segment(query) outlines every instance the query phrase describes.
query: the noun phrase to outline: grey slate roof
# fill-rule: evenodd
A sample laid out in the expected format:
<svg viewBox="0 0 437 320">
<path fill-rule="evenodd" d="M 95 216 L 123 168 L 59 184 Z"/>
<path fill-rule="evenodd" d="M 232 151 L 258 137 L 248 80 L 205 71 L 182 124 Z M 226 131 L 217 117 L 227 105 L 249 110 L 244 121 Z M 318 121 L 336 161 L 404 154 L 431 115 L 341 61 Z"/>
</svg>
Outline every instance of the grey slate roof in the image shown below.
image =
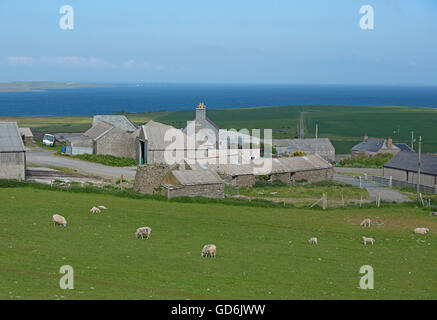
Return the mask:
<svg viewBox="0 0 437 320">
<path fill-rule="evenodd" d="M 407 144 L 403 143 L 394 143 L 394 145 L 400 149 L 402 151 L 408 151 L 412 152 L 413 151 Z"/>
<path fill-rule="evenodd" d="M 173 170 L 172 173 L 179 182 L 183 185 L 194 185 L 215 184 L 219 184 L 223 183 L 222 179 L 214 172 L 210 170 L 206 169 L 200 169 L 198 170 Z"/>
<path fill-rule="evenodd" d="M 72 147 L 93 147 L 93 139 L 85 136 L 74 136 L 76 137 L 71 137 L 67 138 L 68 141 Z"/>
<path fill-rule="evenodd" d="M 279 150 L 281 154 L 283 152 L 292 153 L 296 151 L 301 151 L 307 154 L 314 152 L 326 153 L 330 152 L 335 154 L 335 149 L 332 144 L 328 138 L 319 138 L 317 139 L 273 139 L 273 146 Z"/>
<path fill-rule="evenodd" d="M 122 115 L 95 115 L 93 118 L 93 126 L 102 121 L 109 123 L 121 129 L 129 132 L 133 132 L 138 129 L 138 128 L 139 127 L 129 120 L 126 116 Z"/>
<path fill-rule="evenodd" d="M 164 124 L 150 120 L 147 124 L 142 126 L 142 132 L 138 135 L 148 141 L 148 150 L 165 150 L 169 145 L 174 142 L 169 141 L 165 141 L 165 134 L 170 130 L 176 130 L 180 131 L 183 135 L 185 140 L 184 145 L 180 150 L 185 150 L 187 145 L 187 141 L 191 139 L 191 145 L 195 147 L 195 140 L 189 137 L 181 131 L 177 129 L 172 126 Z"/>
<path fill-rule="evenodd" d="M 19 132 L 18 127 L 16 122 L 0 122 L 0 152 L 25 152 L 23 141 Z"/>
<path fill-rule="evenodd" d="M 88 137 L 94 140 L 97 140 L 113 129 L 115 127 L 111 124 L 106 122 L 98 122 L 98 123 L 94 125 L 82 135 L 86 136 L 84 137 Z"/>
<path fill-rule="evenodd" d="M 386 168 L 390 168 L 397 169 L 414 172 L 417 172 L 418 166 L 418 154 L 413 152 L 401 151 L 396 155 L 388 162 L 383 166 Z M 437 175 L 437 156 L 430 154 L 421 154 L 421 172 L 425 174 L 433 175 Z"/>
<path fill-rule="evenodd" d="M 371 153 L 375 153 L 377 152 L 383 147 L 384 143 L 384 139 L 370 138 L 367 139 L 367 140 L 360 143 L 356 145 L 352 148 L 352 151 L 365 151 Z"/>
<path fill-rule="evenodd" d="M 271 170 L 265 174 L 283 173 L 325 169 L 332 168 L 331 164 L 318 155 L 316 154 L 300 157 L 287 157 L 268 159 L 264 159 L 264 161 L 272 161 L 271 166 Z M 255 174 L 255 168 L 261 168 L 260 162 L 262 163 L 263 159 L 259 159 L 250 162 L 249 164 L 208 164 L 203 166 L 216 170 L 218 173 L 230 176 L 250 175 Z M 194 168 L 199 168 L 198 164 L 191 166 Z"/>
</svg>

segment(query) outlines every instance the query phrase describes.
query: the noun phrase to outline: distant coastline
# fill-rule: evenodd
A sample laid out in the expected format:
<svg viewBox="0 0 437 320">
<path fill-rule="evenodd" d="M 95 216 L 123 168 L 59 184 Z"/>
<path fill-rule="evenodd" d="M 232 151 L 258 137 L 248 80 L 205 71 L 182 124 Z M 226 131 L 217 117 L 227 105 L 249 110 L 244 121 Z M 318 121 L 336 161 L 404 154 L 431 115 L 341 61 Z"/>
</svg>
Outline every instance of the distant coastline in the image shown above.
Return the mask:
<svg viewBox="0 0 437 320">
<path fill-rule="evenodd" d="M 108 84 L 83 83 L 67 82 L 43 82 L 36 81 L 32 82 L 0 82 L 0 92 L 38 92 L 48 90 L 72 89 L 89 88 L 105 88 L 114 87 L 114 85 Z"/>
</svg>

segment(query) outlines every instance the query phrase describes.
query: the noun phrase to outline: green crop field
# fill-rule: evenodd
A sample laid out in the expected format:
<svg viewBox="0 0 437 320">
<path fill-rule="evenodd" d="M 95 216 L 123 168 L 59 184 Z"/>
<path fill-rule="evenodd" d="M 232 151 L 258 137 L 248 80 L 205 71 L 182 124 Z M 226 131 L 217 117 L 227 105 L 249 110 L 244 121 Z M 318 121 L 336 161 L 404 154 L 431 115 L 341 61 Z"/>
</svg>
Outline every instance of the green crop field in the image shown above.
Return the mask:
<svg viewBox="0 0 437 320">
<path fill-rule="evenodd" d="M 273 129 L 273 138 L 297 138 L 299 118 L 303 111 L 306 137 L 315 137 L 316 122 L 319 126 L 319 136 L 330 138 L 336 149 L 337 154 L 350 153 L 351 147 L 361 141 L 365 132 L 371 137 L 386 138 L 391 135 L 394 142 L 411 143 L 411 131 L 415 132 L 416 139 L 420 134 L 423 138 L 423 152 L 437 152 L 437 131 L 435 127 L 437 120 L 437 109 L 429 108 L 397 107 L 358 107 L 336 106 L 285 106 L 281 107 L 265 107 L 234 109 L 208 110 L 206 115 L 222 129 L 239 129 L 269 128 Z M 40 139 L 44 133 L 75 132 L 82 132 L 91 127 L 92 117 L 66 117 L 1 117 L 0 121 L 18 121 L 19 126 L 32 128 L 36 139 Z M 186 121 L 194 119 L 195 113 L 194 109 L 181 111 L 165 111 L 148 113 L 126 114 L 129 119 L 138 124 L 143 124 L 151 119 L 181 128 L 186 125 Z"/>
<path fill-rule="evenodd" d="M 219 204 L 197 204 L 125 198 L 105 194 L 79 193 L 45 190 L 30 187 L 0 188 L 0 299 L 276 299 L 436 299 L 437 251 L 434 247 L 437 227 L 437 217 L 429 217 L 429 211 L 408 206 L 384 205 L 381 209 L 369 208 L 319 210 L 234 206 Z M 375 290 L 359 290 L 360 268 L 364 265 L 372 265 L 375 273 Z M 60 269 L 64 264 L 74 267 L 74 290 L 59 289 Z M 217 245 L 217 258 L 200 258 L 201 247 L 209 242 Z M 149 226 L 153 228 L 151 240 L 134 239 L 134 231 L 140 226 Z M 68 222 L 67 227 L 54 227 L 50 217 L 55 213 L 65 216 Z M 365 216 L 377 222 L 369 230 L 358 225 Z M 413 235 L 412 230 L 416 227 L 428 227 L 432 231 L 427 235 Z M 363 235 L 376 238 L 375 246 L 364 246 L 360 240 Z M 109 208 L 100 214 L 89 214 L 89 209 L 96 205 L 104 205 Z M 318 236 L 319 246 L 309 245 L 307 241 L 312 236 Z"/>
</svg>

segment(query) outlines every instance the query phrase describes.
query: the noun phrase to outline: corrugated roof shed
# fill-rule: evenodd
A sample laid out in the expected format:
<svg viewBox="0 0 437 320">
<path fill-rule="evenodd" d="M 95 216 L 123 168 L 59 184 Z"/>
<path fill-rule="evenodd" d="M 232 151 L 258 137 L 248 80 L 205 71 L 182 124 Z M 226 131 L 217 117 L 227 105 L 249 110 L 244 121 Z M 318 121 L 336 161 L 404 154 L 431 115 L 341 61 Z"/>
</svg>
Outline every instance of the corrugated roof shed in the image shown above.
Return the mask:
<svg viewBox="0 0 437 320">
<path fill-rule="evenodd" d="M 414 172 L 417 172 L 418 166 L 418 154 L 413 152 L 401 151 L 396 155 L 388 162 L 383 166 L 386 168 L 390 168 L 397 169 Z M 421 154 L 421 172 L 425 174 L 437 175 L 437 156 L 430 154 Z"/>
<path fill-rule="evenodd" d="M 16 122 L 0 122 L 0 152 L 24 152 L 25 150 L 23 141 L 19 132 L 18 127 Z"/>
<path fill-rule="evenodd" d="M 119 128 L 129 132 L 133 132 L 138 129 L 138 126 L 128 119 L 126 116 L 122 115 L 95 115 L 93 118 L 93 126 L 102 121 L 109 123 Z"/>
<path fill-rule="evenodd" d="M 183 185 L 195 185 L 214 184 L 218 184 L 223 183 L 222 179 L 214 172 L 210 170 L 206 169 L 200 169 L 198 170 L 173 170 L 172 173 L 179 182 Z"/>
<path fill-rule="evenodd" d="M 90 129 L 86 131 L 83 135 L 90 138 L 94 140 L 97 140 L 115 127 L 111 124 L 106 122 L 98 122 L 97 124 L 93 125 Z"/>
</svg>

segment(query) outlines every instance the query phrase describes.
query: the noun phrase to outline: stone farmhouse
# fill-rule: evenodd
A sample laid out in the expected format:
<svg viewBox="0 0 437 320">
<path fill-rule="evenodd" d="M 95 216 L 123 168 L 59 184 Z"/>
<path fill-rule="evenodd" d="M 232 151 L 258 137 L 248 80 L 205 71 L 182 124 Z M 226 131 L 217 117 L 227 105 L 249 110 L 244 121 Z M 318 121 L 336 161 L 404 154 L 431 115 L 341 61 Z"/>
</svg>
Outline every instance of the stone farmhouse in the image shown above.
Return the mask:
<svg viewBox="0 0 437 320">
<path fill-rule="evenodd" d="M 396 143 L 394 144 L 391 137 L 388 137 L 388 139 L 370 138 L 365 134 L 362 142 L 354 146 L 351 150 L 351 157 L 357 156 L 361 156 L 360 155 L 369 157 L 377 154 L 388 153 L 395 155 L 401 151 L 412 151 L 406 144 L 400 143 Z"/>
<path fill-rule="evenodd" d="M 26 157 L 24 144 L 16 122 L 0 122 L 0 179 L 6 179 L 25 180 Z"/>
<path fill-rule="evenodd" d="M 279 155 L 283 155 L 285 156 L 290 155 L 297 151 L 303 152 L 307 155 L 318 154 L 327 161 L 331 162 L 335 162 L 335 149 L 331 142 L 328 138 L 319 138 L 315 139 L 273 139 L 273 146 L 277 151 Z"/>
</svg>

